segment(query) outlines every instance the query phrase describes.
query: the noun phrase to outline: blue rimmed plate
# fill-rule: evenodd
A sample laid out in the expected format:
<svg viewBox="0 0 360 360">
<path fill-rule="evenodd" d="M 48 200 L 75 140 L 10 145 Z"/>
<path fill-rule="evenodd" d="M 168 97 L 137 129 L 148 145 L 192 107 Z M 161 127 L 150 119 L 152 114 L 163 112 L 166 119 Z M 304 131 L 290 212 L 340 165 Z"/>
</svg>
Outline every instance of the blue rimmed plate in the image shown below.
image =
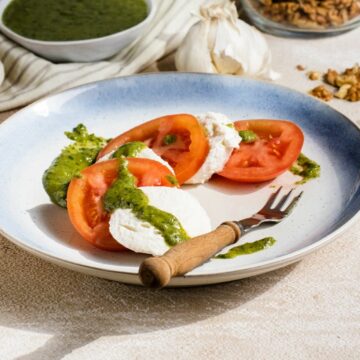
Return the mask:
<svg viewBox="0 0 360 360">
<path fill-rule="evenodd" d="M 276 245 L 265 251 L 228 260 L 213 259 L 185 276 L 173 279 L 171 286 L 185 286 L 207 284 L 233 280 L 258 274 L 290 264 L 331 241 L 354 221 L 360 208 L 360 130 L 348 119 L 328 106 L 306 95 L 268 83 L 228 76 L 169 73 L 133 76 L 94 83 L 64 92 L 39 101 L 15 114 L 0 127 L 0 149 L 2 156 L 0 163 L 0 231 L 7 238 L 32 253 L 57 264 L 90 274 L 123 282 L 138 284 L 137 270 L 144 255 L 125 253 L 110 253 L 93 248 L 77 235 L 70 224 L 65 210 L 52 205 L 42 187 L 41 179 L 44 171 L 67 142 L 63 132 L 82 122 L 93 132 L 106 137 L 110 137 L 152 118 L 165 114 L 185 112 L 195 114 L 208 111 L 221 112 L 233 119 L 268 118 L 293 120 L 302 128 L 305 134 L 304 153 L 321 164 L 321 177 L 299 187 L 304 191 L 304 196 L 292 215 L 279 225 L 246 235 L 240 242 L 254 241 L 265 236 L 274 236 L 277 240 Z M 297 180 L 292 174 L 286 173 L 272 182 L 256 186 L 235 184 L 216 179 L 205 185 L 187 187 L 199 200 L 208 212 L 214 227 L 223 221 L 246 217 L 257 211 L 278 184 L 289 186 Z"/>
</svg>

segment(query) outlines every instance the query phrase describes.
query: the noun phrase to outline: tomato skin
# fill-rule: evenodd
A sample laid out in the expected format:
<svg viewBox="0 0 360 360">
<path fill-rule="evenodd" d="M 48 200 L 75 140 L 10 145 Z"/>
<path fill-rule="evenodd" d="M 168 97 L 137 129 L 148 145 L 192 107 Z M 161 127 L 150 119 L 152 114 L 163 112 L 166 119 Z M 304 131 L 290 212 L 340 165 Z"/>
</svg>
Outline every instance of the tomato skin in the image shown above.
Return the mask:
<svg viewBox="0 0 360 360">
<path fill-rule="evenodd" d="M 68 213 L 71 222 L 79 234 L 87 241 L 95 246 L 104 250 L 115 251 L 122 251 L 127 249 L 114 240 L 109 230 L 109 223 L 110 215 L 104 209 L 102 199 L 107 190 L 117 178 L 119 169 L 119 159 L 114 159 L 97 163 L 85 169 L 81 173 L 81 177 L 73 179 L 70 183 L 67 194 Z M 167 167 L 153 160 L 136 158 L 127 158 L 128 170 L 137 178 L 137 186 L 173 186 L 166 176 L 173 175 Z"/>
<path fill-rule="evenodd" d="M 250 130 L 256 133 L 259 139 L 252 143 L 241 143 L 239 149 L 235 149 L 225 167 L 218 175 L 235 181 L 247 183 L 254 183 L 267 181 L 273 179 L 289 169 L 299 156 L 304 140 L 304 136 L 300 128 L 295 124 L 289 121 L 283 120 L 274 120 L 258 119 L 256 120 L 243 120 L 237 121 L 233 124 L 237 130 Z"/>
<path fill-rule="evenodd" d="M 168 161 L 173 168 L 179 184 L 182 184 L 196 173 L 202 165 L 206 158 L 209 151 L 209 144 L 204 129 L 194 116 L 187 114 L 177 114 L 160 117 L 142 124 L 129 130 L 113 139 L 99 152 L 98 159 L 122 145 L 131 141 L 143 141 L 166 161 Z M 163 145 L 163 139 L 168 134 L 175 134 L 177 139 L 173 144 L 167 145 Z"/>
</svg>

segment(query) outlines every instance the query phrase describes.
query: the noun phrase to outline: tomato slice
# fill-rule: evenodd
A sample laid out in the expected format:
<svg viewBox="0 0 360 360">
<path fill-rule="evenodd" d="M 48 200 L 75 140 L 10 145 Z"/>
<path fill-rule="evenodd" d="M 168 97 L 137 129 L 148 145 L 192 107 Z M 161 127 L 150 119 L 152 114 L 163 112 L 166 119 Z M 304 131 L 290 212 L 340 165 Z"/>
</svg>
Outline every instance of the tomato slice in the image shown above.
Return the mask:
<svg viewBox="0 0 360 360">
<path fill-rule="evenodd" d="M 244 120 L 234 122 L 235 127 L 238 131 L 243 130 L 250 130 L 257 134 L 257 139 L 252 143 L 241 143 L 239 149 L 235 149 L 226 165 L 219 175 L 226 178 L 240 182 L 261 182 L 273 179 L 290 168 L 300 154 L 304 139 L 304 136 L 300 128 L 295 124 L 289 121 L 281 120 Z"/>
<path fill-rule="evenodd" d="M 109 231 L 109 222 L 110 214 L 105 211 L 103 207 L 102 197 L 113 182 L 117 179 L 119 170 L 119 159 L 115 159 L 97 163 L 85 169 L 81 173 L 81 177 L 72 179 L 68 189 L 67 198 L 68 213 L 71 222 L 80 235 L 85 239 L 97 247 L 105 250 L 116 251 L 124 250 L 125 248 L 115 241 Z M 147 159 L 133 158 L 128 158 L 128 170 L 137 178 L 137 186 L 173 186 L 167 176 L 172 175 L 168 168 L 156 161 Z"/>
<path fill-rule="evenodd" d="M 156 153 L 169 163 L 173 168 L 179 184 L 183 183 L 194 175 L 199 169 L 205 160 L 209 150 L 209 144 L 204 129 L 194 116 L 187 114 L 177 114 L 175 115 L 169 115 L 154 119 L 138 126 L 118 136 L 109 142 L 99 154 L 98 158 L 102 157 L 125 143 L 132 141 L 143 141 Z"/>
</svg>

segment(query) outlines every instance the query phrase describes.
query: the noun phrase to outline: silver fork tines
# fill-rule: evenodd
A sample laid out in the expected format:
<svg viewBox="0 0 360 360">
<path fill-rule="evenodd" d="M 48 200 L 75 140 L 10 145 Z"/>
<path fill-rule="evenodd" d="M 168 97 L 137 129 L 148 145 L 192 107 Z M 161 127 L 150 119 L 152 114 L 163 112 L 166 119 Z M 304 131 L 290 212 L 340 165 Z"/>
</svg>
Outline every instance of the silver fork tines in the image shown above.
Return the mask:
<svg viewBox="0 0 360 360">
<path fill-rule="evenodd" d="M 297 204 L 299 200 L 303 194 L 303 191 L 301 191 L 299 195 L 296 196 L 284 211 L 288 216 Z"/>
<path fill-rule="evenodd" d="M 287 194 L 282 197 L 276 206 L 275 209 L 280 210 L 281 210 L 284 205 L 289 198 L 292 193 L 294 189 L 291 189 Z"/>
<path fill-rule="evenodd" d="M 303 191 L 293 198 L 286 208 L 283 210 L 281 210 L 290 198 L 294 190 L 295 189 L 291 189 L 286 195 L 284 195 L 277 201 L 278 196 L 283 188 L 279 187 L 276 192 L 271 195 L 266 203 L 262 209 L 255 214 L 249 218 L 238 221 L 236 223 L 239 227 L 241 232 L 245 233 L 256 228 L 260 225 L 264 223 L 277 223 L 281 221 L 291 213 L 294 208 L 297 204 L 303 194 Z M 275 205 L 276 201 L 278 203 Z"/>
<path fill-rule="evenodd" d="M 260 211 L 265 210 L 269 211 L 270 210 L 274 210 L 281 211 L 282 208 L 294 190 L 294 188 L 293 188 L 285 195 L 279 200 L 276 206 L 273 205 L 277 202 L 277 198 L 283 187 L 279 187 L 277 191 L 272 194 L 269 198 L 267 202 L 264 206 Z M 303 190 L 301 193 L 294 198 L 288 206 L 283 212 L 289 214 L 293 208 L 294 208 L 301 197 L 303 193 Z"/>
</svg>

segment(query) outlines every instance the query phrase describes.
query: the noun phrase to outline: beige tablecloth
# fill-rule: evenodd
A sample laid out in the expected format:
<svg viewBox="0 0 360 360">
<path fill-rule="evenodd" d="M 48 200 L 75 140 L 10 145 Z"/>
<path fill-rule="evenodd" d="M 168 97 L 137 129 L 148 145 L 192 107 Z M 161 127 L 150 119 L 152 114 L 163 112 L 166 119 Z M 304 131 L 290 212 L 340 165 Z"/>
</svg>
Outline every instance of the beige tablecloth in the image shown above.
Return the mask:
<svg viewBox="0 0 360 360">
<path fill-rule="evenodd" d="M 360 359 L 360 221 L 333 243 L 306 258 L 299 263 L 267 274 L 226 284 L 188 289 L 168 289 L 157 292 L 82 275 L 47 263 L 19 249 L 5 239 L 0 240 L 0 359 L 46 360 L 51 359 L 148 359 L 315 359 Z M 339 37 L 319 40 L 296 40 L 268 37 L 274 56 L 275 69 L 283 75 L 279 83 L 305 92 L 316 84 L 306 79 L 305 74 L 294 69 L 297 64 L 306 65 L 308 69 L 322 71 L 331 66 L 341 69 L 360 60 L 360 29 Z M 330 103 L 360 125 L 360 104 L 334 101 Z"/>
</svg>

